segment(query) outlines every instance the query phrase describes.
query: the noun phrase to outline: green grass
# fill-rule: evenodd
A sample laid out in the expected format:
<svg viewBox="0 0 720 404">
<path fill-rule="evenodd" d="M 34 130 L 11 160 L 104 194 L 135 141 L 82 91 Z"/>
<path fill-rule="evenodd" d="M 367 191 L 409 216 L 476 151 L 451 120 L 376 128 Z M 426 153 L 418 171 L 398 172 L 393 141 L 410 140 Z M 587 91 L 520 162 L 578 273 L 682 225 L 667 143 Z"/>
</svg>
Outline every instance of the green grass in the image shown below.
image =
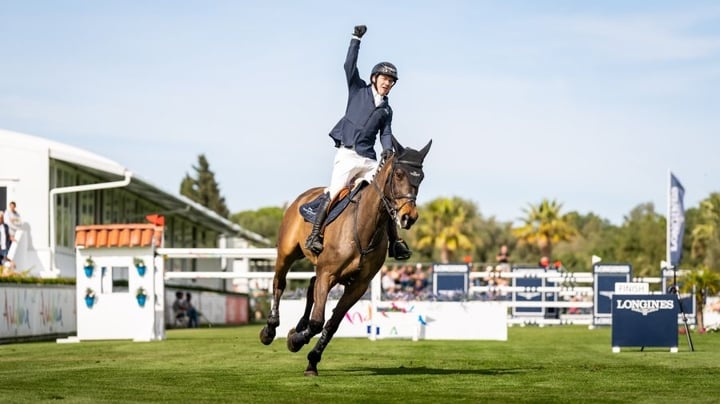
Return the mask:
<svg viewBox="0 0 720 404">
<path fill-rule="evenodd" d="M 680 352 L 672 354 L 665 349 L 625 349 L 617 355 L 611 352 L 609 327 L 592 330 L 577 326 L 509 328 L 509 341 L 430 341 L 346 339 L 338 337 L 330 343 L 319 366 L 320 377 L 304 377 L 308 347 L 297 353 L 287 352 L 284 337 L 265 347 L 258 340 L 259 326 L 168 331 L 166 341 L 149 343 L 107 341 L 58 344 L 52 342 L 0 345 L 0 402 L 18 403 L 31 402 L 165 402 L 324 403 L 497 402 L 645 402 L 649 403 L 684 402 L 717 402 L 720 389 L 720 334 L 693 334 L 696 351 L 690 352 L 684 336 L 680 336 Z"/>
</svg>

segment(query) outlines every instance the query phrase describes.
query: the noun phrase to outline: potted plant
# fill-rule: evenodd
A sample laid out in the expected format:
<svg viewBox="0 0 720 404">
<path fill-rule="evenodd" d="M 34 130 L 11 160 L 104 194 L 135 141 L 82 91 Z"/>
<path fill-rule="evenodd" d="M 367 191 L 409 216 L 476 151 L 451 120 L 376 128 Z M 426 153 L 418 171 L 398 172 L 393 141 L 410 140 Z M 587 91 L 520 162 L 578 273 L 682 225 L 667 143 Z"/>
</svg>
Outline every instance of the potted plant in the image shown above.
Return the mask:
<svg viewBox="0 0 720 404">
<path fill-rule="evenodd" d="M 94 304 L 95 298 L 95 293 L 92 288 L 87 288 L 86 290 L 86 294 L 84 298 L 86 304 L 88 308 L 92 308 Z"/>
<path fill-rule="evenodd" d="M 133 258 L 134 265 L 136 268 L 140 276 L 144 276 L 144 275 L 146 271 L 146 267 L 144 262 L 143 259 L 136 257 Z"/>
<path fill-rule="evenodd" d="M 84 271 L 86 275 L 88 278 L 92 276 L 93 271 L 95 264 L 91 256 L 88 256 L 85 261 L 84 267 Z"/>
<path fill-rule="evenodd" d="M 140 307 L 144 307 L 147 297 L 146 290 L 142 287 L 141 287 L 137 289 L 136 294 L 136 298 L 138 303 Z"/>
</svg>

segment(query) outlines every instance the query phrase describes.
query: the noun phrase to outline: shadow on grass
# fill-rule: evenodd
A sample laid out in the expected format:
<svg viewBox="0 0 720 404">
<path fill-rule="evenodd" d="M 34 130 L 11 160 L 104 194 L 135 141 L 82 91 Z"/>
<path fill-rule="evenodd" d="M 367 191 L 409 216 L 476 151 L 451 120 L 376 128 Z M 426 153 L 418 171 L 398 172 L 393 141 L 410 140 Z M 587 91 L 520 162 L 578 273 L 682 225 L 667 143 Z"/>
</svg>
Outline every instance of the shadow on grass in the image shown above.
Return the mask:
<svg viewBox="0 0 720 404">
<path fill-rule="evenodd" d="M 355 368 L 350 368 L 347 372 L 357 372 L 368 373 L 372 375 L 384 376 L 401 375 L 485 375 L 490 376 L 495 375 L 528 373 L 537 371 L 537 369 L 527 368 L 487 369 L 449 369 L 421 367 L 403 367 L 383 368 L 371 367 Z"/>
</svg>

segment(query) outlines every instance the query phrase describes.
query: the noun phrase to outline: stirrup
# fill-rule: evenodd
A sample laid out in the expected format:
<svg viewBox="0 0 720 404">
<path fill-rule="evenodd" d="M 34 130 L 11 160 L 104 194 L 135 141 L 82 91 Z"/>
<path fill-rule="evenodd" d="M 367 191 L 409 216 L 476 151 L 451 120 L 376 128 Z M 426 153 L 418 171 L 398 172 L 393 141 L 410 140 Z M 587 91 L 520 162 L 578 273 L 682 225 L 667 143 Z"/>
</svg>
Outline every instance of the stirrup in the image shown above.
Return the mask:
<svg viewBox="0 0 720 404">
<path fill-rule="evenodd" d="M 398 260 L 407 260 L 412 256 L 412 252 L 407 245 L 401 238 L 390 243 L 389 251 L 388 255 Z"/>
</svg>

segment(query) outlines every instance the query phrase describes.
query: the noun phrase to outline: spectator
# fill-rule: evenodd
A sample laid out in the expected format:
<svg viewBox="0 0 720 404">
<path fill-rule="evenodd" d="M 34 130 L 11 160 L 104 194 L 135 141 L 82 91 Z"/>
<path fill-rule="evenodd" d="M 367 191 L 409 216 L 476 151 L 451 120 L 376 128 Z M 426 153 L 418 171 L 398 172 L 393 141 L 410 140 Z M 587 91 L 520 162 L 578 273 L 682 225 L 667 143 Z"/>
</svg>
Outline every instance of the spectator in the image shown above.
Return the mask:
<svg viewBox="0 0 720 404">
<path fill-rule="evenodd" d="M 2 268 L 4 264 L 7 259 L 7 254 L 10 247 L 11 241 L 9 230 L 9 226 L 4 221 L 4 213 L 0 210 L 0 273 L 3 273 Z"/>
<path fill-rule="evenodd" d="M 420 298 L 427 294 L 428 290 L 429 283 L 426 272 L 423 269 L 422 264 L 417 263 L 413 274 L 414 285 L 413 286 L 413 293 L 416 298 Z"/>
<path fill-rule="evenodd" d="M 508 264 L 509 262 L 509 256 L 508 249 L 507 245 L 503 244 L 502 246 L 501 244 L 500 250 L 496 256 L 496 262 L 499 264 Z"/>
<path fill-rule="evenodd" d="M 490 300 L 497 300 L 502 296 L 506 296 L 507 292 L 504 288 L 510 284 L 509 279 L 501 276 L 501 273 L 510 272 L 508 247 L 504 243 L 496 256 L 496 260 L 497 264 L 495 266 L 489 265 L 486 269 L 487 274 L 484 279 L 486 285 L 490 287 L 490 289 L 487 295 Z"/>
<path fill-rule="evenodd" d="M 509 279 L 497 276 L 500 273 L 506 272 L 510 272 L 509 257 L 508 246 L 504 244 L 500 246 L 500 250 L 496 257 L 497 264 L 494 270 L 497 274 L 495 280 L 496 286 L 509 286 Z M 506 295 L 506 291 L 502 291 L 502 295 Z"/>
<path fill-rule="evenodd" d="M 191 293 L 188 291 L 185 295 L 186 299 L 185 298 L 186 311 L 188 318 L 188 328 L 198 328 L 198 319 L 199 313 L 196 309 L 191 302 Z"/>
<path fill-rule="evenodd" d="M 550 259 L 546 256 L 542 256 L 539 261 L 538 265 L 542 268 L 547 270 L 550 266 Z"/>
<path fill-rule="evenodd" d="M 180 324 L 184 325 L 187 320 L 187 305 L 185 300 L 183 299 L 184 295 L 182 291 L 176 291 L 175 295 L 176 297 L 172 307 L 175 318 L 175 324 Z"/>
<path fill-rule="evenodd" d="M 13 200 L 8 204 L 8 208 L 5 213 L 5 220 L 9 228 L 9 233 L 12 241 L 15 241 L 15 235 L 17 231 L 21 229 L 22 221 L 20 215 L 16 209 L 16 204 Z"/>
<path fill-rule="evenodd" d="M 396 293 L 397 293 L 397 287 L 395 279 L 393 276 L 393 270 L 392 272 L 386 264 L 381 269 L 381 285 L 383 292 L 387 297 Z"/>
<path fill-rule="evenodd" d="M 413 290 L 414 284 L 412 277 L 413 268 L 408 265 L 403 265 L 399 270 L 399 279 L 400 287 L 403 292 L 410 292 Z"/>
</svg>

